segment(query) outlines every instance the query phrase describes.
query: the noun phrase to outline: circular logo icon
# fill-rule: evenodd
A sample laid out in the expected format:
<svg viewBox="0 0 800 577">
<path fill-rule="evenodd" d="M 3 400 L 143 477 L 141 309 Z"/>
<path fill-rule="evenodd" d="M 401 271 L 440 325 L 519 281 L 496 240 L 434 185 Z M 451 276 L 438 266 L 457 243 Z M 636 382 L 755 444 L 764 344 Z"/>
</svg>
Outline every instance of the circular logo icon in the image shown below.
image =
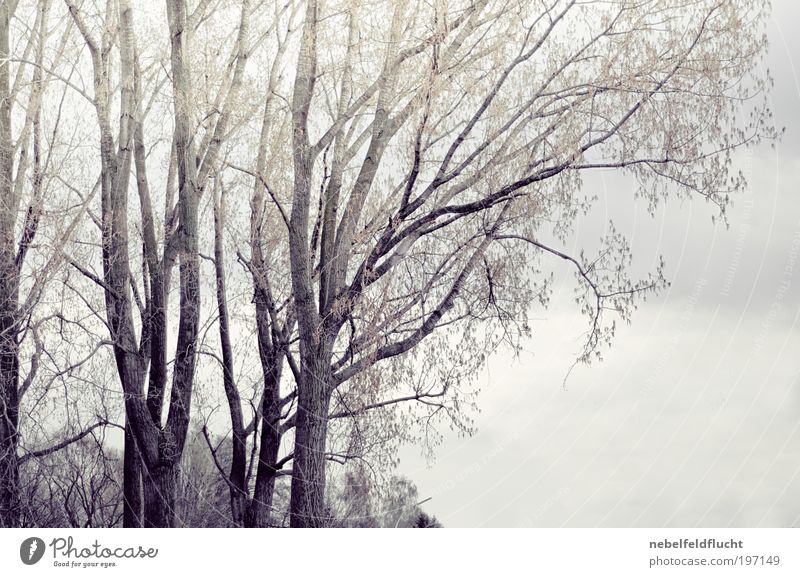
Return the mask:
<svg viewBox="0 0 800 577">
<path fill-rule="evenodd" d="M 30 537 L 23 541 L 20 547 L 20 557 L 23 563 L 27 565 L 33 565 L 41 560 L 45 552 L 45 544 L 43 540 L 37 537 Z"/>
</svg>

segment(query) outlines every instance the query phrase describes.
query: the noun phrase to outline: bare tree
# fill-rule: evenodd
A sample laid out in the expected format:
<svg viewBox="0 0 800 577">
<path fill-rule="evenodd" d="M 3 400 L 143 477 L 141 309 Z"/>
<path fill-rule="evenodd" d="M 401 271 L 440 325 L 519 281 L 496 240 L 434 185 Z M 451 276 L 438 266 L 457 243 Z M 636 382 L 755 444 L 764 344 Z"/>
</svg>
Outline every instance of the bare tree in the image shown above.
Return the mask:
<svg viewBox="0 0 800 577">
<path fill-rule="evenodd" d="M 636 298 L 664 286 L 661 270 L 640 282 L 627 279 L 630 250 L 624 237 L 611 229 L 599 255 L 568 254 L 556 244 L 580 209 L 579 175 L 586 170 L 623 169 L 639 178 L 642 198 L 654 203 L 668 192 L 698 194 L 724 209 L 728 194 L 742 187 L 742 179 L 731 171 L 731 151 L 769 134 L 767 108 L 755 100 L 767 82 L 752 71 L 763 50 L 763 3 L 699 1 L 676 4 L 664 1 L 508 3 L 479 0 L 456 3 L 395 2 L 367 10 L 356 4 L 307 1 L 291 96 L 292 168 L 289 244 L 293 303 L 298 322 L 300 367 L 291 499 L 292 526 L 324 525 L 326 440 L 332 400 L 347 384 L 379 363 L 398 366 L 427 337 L 461 327 L 460 349 L 478 353 L 485 345 L 474 333 L 479 324 L 499 326 L 505 339 L 525 333 L 524 305 L 543 293 L 526 284 L 525 265 L 535 253 L 558 258 L 574 268 L 581 288 L 577 299 L 590 322 L 582 361 L 590 361 L 613 334 L 612 313 L 627 321 Z M 445 389 L 416 389 L 398 399 L 420 401 L 449 392 Z"/>
<path fill-rule="evenodd" d="M 219 87 L 220 103 L 203 137 L 197 140 L 189 42 L 192 34 L 206 15 L 204 2 L 190 14 L 185 1 L 167 2 L 170 84 L 172 89 L 173 157 L 166 183 L 163 249 L 159 255 L 147 170 L 143 124 L 146 107 L 141 94 L 141 74 L 130 3 L 125 0 L 107 2 L 98 39 L 77 4 L 66 0 L 70 13 L 91 56 L 94 79 L 94 102 L 100 128 L 103 270 L 102 285 L 106 301 L 106 314 L 125 400 L 127 422 L 125 456 L 125 525 L 172 526 L 175 522 L 175 505 L 180 463 L 189 425 L 200 312 L 200 296 L 198 222 L 200 200 L 209 177 L 217 166 L 219 149 L 229 130 L 230 111 L 236 99 L 247 56 L 248 1 L 242 2 L 240 29 L 242 38 L 236 45 L 228 79 Z M 132 275 L 128 221 L 128 189 L 132 166 L 135 170 L 143 237 L 143 282 L 140 290 Z M 172 269 L 178 262 L 180 301 L 168 414 L 163 418 L 167 376 L 167 300 Z M 114 84 L 111 75 L 114 44 L 118 44 L 120 81 L 118 134 L 115 139 L 110 115 Z M 138 328 L 134 318 L 134 309 L 139 311 Z M 139 455 L 145 468 L 139 471 Z M 174 178 L 178 183 L 175 197 Z"/>
</svg>

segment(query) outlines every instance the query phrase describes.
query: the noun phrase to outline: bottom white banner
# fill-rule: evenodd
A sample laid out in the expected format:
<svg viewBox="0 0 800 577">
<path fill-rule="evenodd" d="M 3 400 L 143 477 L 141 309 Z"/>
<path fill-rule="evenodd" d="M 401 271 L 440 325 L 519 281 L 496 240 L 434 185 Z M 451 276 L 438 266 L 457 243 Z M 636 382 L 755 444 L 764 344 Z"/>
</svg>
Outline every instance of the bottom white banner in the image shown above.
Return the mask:
<svg viewBox="0 0 800 577">
<path fill-rule="evenodd" d="M 161 576 L 170 571 L 193 572 L 204 576 L 248 572 L 265 575 L 291 572 L 298 575 L 526 575 L 735 575 L 800 576 L 800 529 L 778 529 L 445 529 L 434 531 L 355 529 L 315 530 L 155 529 L 9 529 L 0 531 L 0 575 L 16 576 L 61 574 L 80 575 L 139 576 L 151 573 Z"/>
</svg>

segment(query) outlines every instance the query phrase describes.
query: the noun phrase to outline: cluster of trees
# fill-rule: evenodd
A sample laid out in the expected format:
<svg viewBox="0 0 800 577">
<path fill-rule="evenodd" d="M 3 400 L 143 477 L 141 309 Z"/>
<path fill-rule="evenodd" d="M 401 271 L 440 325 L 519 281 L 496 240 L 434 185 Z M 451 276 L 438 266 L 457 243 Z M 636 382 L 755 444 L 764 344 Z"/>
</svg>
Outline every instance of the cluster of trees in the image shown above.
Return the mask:
<svg viewBox="0 0 800 577">
<path fill-rule="evenodd" d="M 123 452 L 106 444 L 100 435 L 91 435 L 64 448 L 32 461 L 30 466 L 21 468 L 22 499 L 25 504 L 21 512 L 21 525 L 31 527 L 69 527 L 82 528 L 119 527 L 123 525 Z M 431 528 L 442 527 L 437 519 L 421 509 L 421 499 L 413 482 L 405 478 L 391 475 L 380 485 L 360 467 L 345 472 L 341 484 L 333 486 L 326 496 L 326 525 L 334 527 L 370 527 Z M 234 527 L 224 472 L 220 471 L 212 458 L 201 431 L 196 431 L 187 438 L 176 490 L 175 509 L 176 526 L 191 527 Z M 276 487 L 268 527 L 289 526 L 289 486 L 285 482 Z M 230 447 L 227 443 L 217 458 L 230 462 Z"/>
<path fill-rule="evenodd" d="M 768 3 L 745 0 L 512 0 L 165 0 L 1 0 L 0 22 L 0 525 L 161 526 L 230 524 L 236 526 L 439 525 L 417 507 L 414 486 L 391 475 L 399 442 L 436 443 L 438 426 L 471 433 L 476 391 L 470 382 L 491 351 L 501 345 L 516 347 L 530 332 L 527 313 L 550 296 L 547 258 L 575 270 L 576 301 L 589 323 L 579 361 L 588 362 L 611 340 L 616 319 L 628 320 L 637 300 L 665 285 L 661 268 L 639 281 L 628 276 L 631 254 L 626 238 L 611 227 L 597 254 L 569 253 L 563 247 L 572 225 L 593 199 L 580 191 L 581 175 L 591 170 L 625 169 L 640 183 L 639 199 L 653 206 L 666 195 L 700 195 L 724 211 L 730 194 L 745 185 L 732 160 L 735 149 L 775 136 L 764 96 L 770 80 L 757 66 L 766 46 L 762 28 Z M 204 502 L 214 513 L 192 509 Z"/>
</svg>

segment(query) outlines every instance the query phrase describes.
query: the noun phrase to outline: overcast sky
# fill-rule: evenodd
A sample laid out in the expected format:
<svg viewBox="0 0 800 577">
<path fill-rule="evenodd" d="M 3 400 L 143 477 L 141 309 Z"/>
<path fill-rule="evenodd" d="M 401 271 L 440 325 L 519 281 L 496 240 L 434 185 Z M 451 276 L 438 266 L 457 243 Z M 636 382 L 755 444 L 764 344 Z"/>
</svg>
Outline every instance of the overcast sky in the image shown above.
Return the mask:
<svg viewBox="0 0 800 577">
<path fill-rule="evenodd" d="M 633 185 L 613 174 L 600 175 L 586 182 L 601 195 L 596 212 L 581 222 L 574 239 L 575 247 L 592 241 L 609 218 L 629 233 L 638 265 L 645 268 L 663 253 L 672 287 L 641 305 L 630 326 L 621 327 L 603 363 L 574 371 L 563 388 L 562 381 L 582 342 L 578 338 L 587 325 L 570 301 L 575 280 L 569 267 L 557 268 L 554 299 L 549 311 L 532 311 L 534 335 L 519 358 L 504 353 L 493 357 L 482 377 L 478 431 L 471 439 L 446 436 L 433 464 L 426 463 L 415 446 L 404 448 L 399 472 L 416 481 L 422 498 L 434 497 L 425 507 L 447 526 L 656 526 L 800 526 L 800 221 L 800 84 L 795 59 L 800 57 L 800 39 L 793 27 L 800 19 L 800 7 L 792 0 L 776 0 L 769 30 L 771 49 L 767 63 L 776 81 L 772 97 L 776 123 L 786 127 L 786 136 L 774 151 L 767 145 L 740 158 L 741 166 L 752 174 L 750 190 L 737 197 L 730 212 L 730 228 L 711 225 L 712 208 L 702 202 L 671 202 L 652 218 L 631 202 Z"/>
</svg>

